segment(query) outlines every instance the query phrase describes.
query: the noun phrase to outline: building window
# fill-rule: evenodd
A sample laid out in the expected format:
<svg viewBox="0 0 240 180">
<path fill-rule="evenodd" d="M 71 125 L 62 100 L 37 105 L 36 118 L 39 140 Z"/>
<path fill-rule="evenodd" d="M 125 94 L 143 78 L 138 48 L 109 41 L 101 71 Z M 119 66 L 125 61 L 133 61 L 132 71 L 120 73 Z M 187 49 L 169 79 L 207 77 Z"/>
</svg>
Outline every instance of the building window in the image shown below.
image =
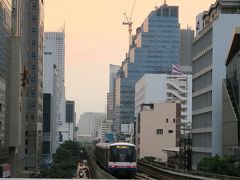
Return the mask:
<svg viewBox="0 0 240 180">
<path fill-rule="evenodd" d="M 37 20 L 37 16 L 36 15 L 32 15 L 32 21 L 36 21 Z"/>
<path fill-rule="evenodd" d="M 33 115 L 31 115 L 31 120 L 34 121 L 35 120 L 35 116 Z"/>
<path fill-rule="evenodd" d="M 35 90 L 31 90 L 31 96 L 34 97 L 35 97 L 36 93 L 36 91 Z"/>
<path fill-rule="evenodd" d="M 168 130 L 168 133 L 173 133 L 173 130 Z"/>
<path fill-rule="evenodd" d="M 31 79 L 31 83 L 36 83 L 36 81 L 35 77 L 32 77 Z"/>
<path fill-rule="evenodd" d="M 31 104 L 31 109 L 34 110 L 35 108 L 35 103 L 33 101 Z"/>
<path fill-rule="evenodd" d="M 28 136 L 28 131 L 25 131 L 25 136 Z"/>
<path fill-rule="evenodd" d="M 28 140 L 25 140 L 25 144 L 27 145 L 28 144 Z"/>
<path fill-rule="evenodd" d="M 138 133 L 140 133 L 140 113 L 138 116 L 138 125 L 137 123 L 138 129 Z"/>
<path fill-rule="evenodd" d="M 156 129 L 156 134 L 163 134 L 163 129 Z"/>
<path fill-rule="evenodd" d="M 34 64 L 32 65 L 31 66 L 31 70 L 34 71 L 36 70 L 36 65 Z"/>
<path fill-rule="evenodd" d="M 36 58 L 36 52 L 32 52 L 31 54 L 32 58 Z"/>
<path fill-rule="evenodd" d="M 52 55 L 52 52 L 44 52 L 44 55 Z"/>
<path fill-rule="evenodd" d="M 2 122 L 0 120 L 0 131 L 2 128 Z"/>
<path fill-rule="evenodd" d="M 140 144 L 140 137 L 138 137 L 138 144 Z"/>
<path fill-rule="evenodd" d="M 36 3 L 32 3 L 32 9 L 36 9 L 37 6 Z"/>
<path fill-rule="evenodd" d="M 28 154 L 28 149 L 25 149 L 25 154 Z"/>
<path fill-rule="evenodd" d="M 32 46 L 36 46 L 36 40 L 32 40 Z"/>
<path fill-rule="evenodd" d="M 173 120 L 173 123 L 175 123 L 176 119 L 175 121 L 175 117 Z"/>
<path fill-rule="evenodd" d="M 37 30 L 34 26 L 32 29 L 32 33 L 36 33 Z"/>
<path fill-rule="evenodd" d="M 168 118 L 166 118 L 166 123 L 168 123 Z"/>
</svg>

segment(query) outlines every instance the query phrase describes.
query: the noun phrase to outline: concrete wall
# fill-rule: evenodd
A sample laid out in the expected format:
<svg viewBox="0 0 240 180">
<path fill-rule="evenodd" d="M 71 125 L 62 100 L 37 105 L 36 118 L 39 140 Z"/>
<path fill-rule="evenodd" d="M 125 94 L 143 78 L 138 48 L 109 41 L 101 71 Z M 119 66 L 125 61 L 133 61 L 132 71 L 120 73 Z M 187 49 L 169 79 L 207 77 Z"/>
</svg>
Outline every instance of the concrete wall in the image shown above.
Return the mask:
<svg viewBox="0 0 240 180">
<path fill-rule="evenodd" d="M 212 45 L 213 49 L 213 60 L 212 64 L 213 68 L 212 73 L 212 126 L 212 155 L 219 154 L 217 155 L 222 155 L 221 149 L 222 145 L 222 140 L 221 142 L 222 136 L 222 80 L 225 79 L 226 75 L 225 61 L 229 49 L 233 34 L 235 30 L 235 26 L 240 25 L 240 14 L 220 14 L 218 18 L 214 21 L 213 26 L 213 41 Z"/>
<path fill-rule="evenodd" d="M 225 82 L 223 82 L 223 86 L 222 103 L 222 146 L 222 155 L 234 155 L 234 151 L 233 151 L 232 147 L 237 147 L 238 145 L 238 120 L 236 116 L 227 90 Z"/>
<path fill-rule="evenodd" d="M 176 147 L 176 121 L 177 123 L 176 116 L 176 103 L 156 103 L 158 104 L 154 104 L 154 109 L 150 110 L 145 110 L 141 111 L 140 116 L 140 131 L 139 138 L 136 143 L 137 144 L 138 152 L 138 156 L 141 158 L 145 156 L 153 156 L 157 158 L 161 158 L 162 162 L 167 160 L 167 154 L 161 150 L 163 150 L 163 149 Z M 163 129 L 163 134 L 157 134 L 157 129 Z M 167 132 L 172 129 L 172 133 Z M 168 118 L 168 123 L 167 121 Z"/>
</svg>

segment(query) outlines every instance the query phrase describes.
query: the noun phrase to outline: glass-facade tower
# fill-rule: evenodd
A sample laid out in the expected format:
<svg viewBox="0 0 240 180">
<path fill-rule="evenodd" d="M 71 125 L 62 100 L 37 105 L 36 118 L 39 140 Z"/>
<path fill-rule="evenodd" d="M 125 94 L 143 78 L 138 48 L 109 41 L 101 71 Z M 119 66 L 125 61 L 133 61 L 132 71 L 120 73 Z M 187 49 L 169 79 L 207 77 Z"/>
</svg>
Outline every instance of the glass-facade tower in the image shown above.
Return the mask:
<svg viewBox="0 0 240 180">
<path fill-rule="evenodd" d="M 170 73 L 172 68 L 172 64 L 176 64 L 178 62 L 179 54 L 179 33 L 178 10 L 178 6 L 169 6 L 165 4 L 164 5 L 150 13 L 143 23 L 141 27 L 138 28 L 135 36 L 133 36 L 132 43 L 130 47 L 128 56 L 122 65 L 121 81 L 120 90 L 120 112 L 119 116 L 115 114 L 115 117 L 120 117 L 120 123 L 123 124 L 134 123 L 134 105 L 135 87 L 135 83 L 146 73 L 150 73 L 154 74 L 159 73 Z"/>
</svg>

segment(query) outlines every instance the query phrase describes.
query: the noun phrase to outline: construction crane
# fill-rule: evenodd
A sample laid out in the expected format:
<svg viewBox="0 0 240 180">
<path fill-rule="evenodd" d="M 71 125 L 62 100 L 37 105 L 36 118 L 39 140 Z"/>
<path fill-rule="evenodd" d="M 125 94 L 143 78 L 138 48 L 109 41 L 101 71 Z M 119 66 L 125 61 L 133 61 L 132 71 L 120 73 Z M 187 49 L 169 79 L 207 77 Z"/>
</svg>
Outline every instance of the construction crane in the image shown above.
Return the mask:
<svg viewBox="0 0 240 180">
<path fill-rule="evenodd" d="M 126 14 L 126 12 L 124 12 L 124 15 L 125 19 L 127 20 L 122 23 L 124 25 L 128 25 L 129 39 L 129 46 L 131 46 L 132 42 L 132 26 L 133 22 L 132 21 L 132 17 L 134 10 L 136 2 L 136 0 L 134 0 L 130 15 L 129 18 Z"/>
</svg>

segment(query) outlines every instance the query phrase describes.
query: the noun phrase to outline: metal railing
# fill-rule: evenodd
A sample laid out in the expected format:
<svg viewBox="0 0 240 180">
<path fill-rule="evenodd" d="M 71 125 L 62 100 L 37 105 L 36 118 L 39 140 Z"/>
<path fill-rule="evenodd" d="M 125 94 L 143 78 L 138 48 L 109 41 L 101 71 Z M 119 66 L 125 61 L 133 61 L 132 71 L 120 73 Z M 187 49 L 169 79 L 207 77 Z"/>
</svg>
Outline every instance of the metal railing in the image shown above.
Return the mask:
<svg viewBox="0 0 240 180">
<path fill-rule="evenodd" d="M 146 168 L 152 171 L 152 174 L 150 175 L 154 175 L 154 174 L 158 175 L 158 174 L 166 176 L 170 178 L 177 179 L 201 179 L 205 180 L 216 179 L 235 180 L 240 180 L 240 177 L 230 176 L 217 174 L 200 172 L 201 171 L 190 171 L 177 169 L 171 168 L 152 162 L 147 162 L 142 160 L 138 160 L 138 164 L 137 165 L 140 170 L 142 166 L 145 170 Z M 154 176 L 152 177 L 156 178 L 158 177 Z"/>
</svg>

